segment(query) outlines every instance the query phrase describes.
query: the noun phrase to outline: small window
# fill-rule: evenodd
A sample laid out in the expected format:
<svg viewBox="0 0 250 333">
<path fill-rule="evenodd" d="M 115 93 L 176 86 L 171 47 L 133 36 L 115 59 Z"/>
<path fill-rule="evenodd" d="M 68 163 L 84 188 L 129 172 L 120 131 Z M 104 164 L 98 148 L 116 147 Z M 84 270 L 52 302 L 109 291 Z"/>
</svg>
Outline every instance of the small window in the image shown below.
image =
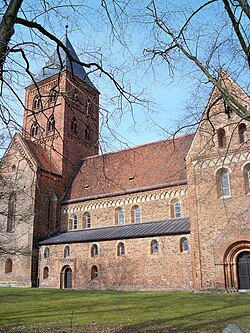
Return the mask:
<svg viewBox="0 0 250 333">
<path fill-rule="evenodd" d="M 91 228 L 91 216 L 89 212 L 85 212 L 83 216 L 83 228 L 87 228 L 85 229 Z"/>
<path fill-rule="evenodd" d="M 91 257 L 97 257 L 99 253 L 98 249 L 98 245 L 97 244 L 93 244 L 91 248 Z"/>
<path fill-rule="evenodd" d="M 245 124 L 243 123 L 242 123 L 238 126 L 239 142 L 242 143 L 243 143 L 247 141 L 247 129 Z"/>
<path fill-rule="evenodd" d="M 218 146 L 219 148 L 223 148 L 226 147 L 226 134 L 224 129 L 223 128 L 219 128 L 217 131 L 218 142 Z"/>
<path fill-rule="evenodd" d="M 36 138 L 38 136 L 40 127 L 39 126 L 37 122 L 34 122 L 31 127 L 31 136 L 32 138 Z"/>
<path fill-rule="evenodd" d="M 5 261 L 5 273 L 7 274 L 12 272 L 13 266 L 12 260 L 9 258 Z"/>
<path fill-rule="evenodd" d="M 77 90 L 75 90 L 72 95 L 72 97 L 73 101 L 77 103 L 79 100 L 78 94 Z"/>
<path fill-rule="evenodd" d="M 65 246 L 64 251 L 64 258 L 71 256 L 70 255 L 70 247 L 69 246 Z"/>
<path fill-rule="evenodd" d="M 93 103 L 92 98 L 91 100 L 88 96 L 86 103 L 86 115 L 90 115 L 92 112 L 92 105 Z"/>
<path fill-rule="evenodd" d="M 77 121 L 75 116 L 74 116 L 71 122 L 71 132 L 76 133 L 77 133 Z"/>
<path fill-rule="evenodd" d="M 94 280 L 98 278 L 98 267 L 96 266 L 92 266 L 91 269 L 91 280 Z"/>
<path fill-rule="evenodd" d="M 76 230 L 78 225 L 77 219 L 77 215 L 76 214 L 72 214 L 70 215 L 69 224 L 69 229 L 72 230 Z"/>
<path fill-rule="evenodd" d="M 115 212 L 115 224 L 119 225 L 123 225 L 124 223 L 124 210 L 120 207 L 116 209 Z"/>
<path fill-rule="evenodd" d="M 218 196 L 221 197 L 230 197 L 231 193 L 230 192 L 230 186 L 229 173 L 228 169 L 224 168 L 221 169 L 217 171 L 217 180 Z"/>
<path fill-rule="evenodd" d="M 125 247 L 124 242 L 123 244 L 122 242 L 118 244 L 117 249 L 117 256 L 124 256 L 125 254 Z"/>
<path fill-rule="evenodd" d="M 186 237 L 182 237 L 180 241 L 180 252 L 187 252 L 189 249 L 188 243 L 188 239 Z"/>
<path fill-rule="evenodd" d="M 12 192 L 9 197 L 8 207 L 7 224 L 7 232 L 11 232 L 15 230 L 16 214 L 16 193 L 14 192 Z"/>
<path fill-rule="evenodd" d="M 38 95 L 36 95 L 33 101 L 33 109 L 35 110 L 36 109 L 40 109 L 41 107 L 41 97 Z"/>
<path fill-rule="evenodd" d="M 45 259 L 49 258 L 50 254 L 50 251 L 48 247 L 46 247 L 44 251 L 44 257 Z"/>
<path fill-rule="evenodd" d="M 49 132 L 54 131 L 55 129 L 55 120 L 54 115 L 51 115 L 48 120 L 48 124 L 47 127 Z"/>
<path fill-rule="evenodd" d="M 158 254 L 159 250 L 158 241 L 154 240 L 152 240 L 150 246 L 151 244 L 150 248 L 151 246 L 151 254 Z"/>
<path fill-rule="evenodd" d="M 245 165 L 243 171 L 244 179 L 245 187 L 245 191 L 247 194 L 250 193 L 250 163 L 249 163 Z"/>
<path fill-rule="evenodd" d="M 132 207 L 131 212 L 131 222 L 134 223 L 139 223 L 141 222 L 141 218 L 140 207 L 136 205 Z"/>
<path fill-rule="evenodd" d="M 49 97 L 49 103 L 51 104 L 56 102 L 57 98 L 57 91 L 55 89 L 51 89 Z"/>
<path fill-rule="evenodd" d="M 170 214 L 171 218 L 181 218 L 182 215 L 181 210 L 181 204 L 179 200 L 177 199 L 175 199 L 171 201 L 170 206 Z"/>
<path fill-rule="evenodd" d="M 48 267 L 44 267 L 43 274 L 43 279 L 48 279 L 49 275 L 49 268 Z"/>
</svg>

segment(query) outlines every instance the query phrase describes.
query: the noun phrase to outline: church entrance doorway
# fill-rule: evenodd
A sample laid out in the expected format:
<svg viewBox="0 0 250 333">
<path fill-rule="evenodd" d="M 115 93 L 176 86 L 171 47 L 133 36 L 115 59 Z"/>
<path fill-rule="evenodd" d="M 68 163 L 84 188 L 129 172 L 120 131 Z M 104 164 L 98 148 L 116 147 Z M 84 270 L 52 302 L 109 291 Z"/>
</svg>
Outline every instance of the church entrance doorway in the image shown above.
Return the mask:
<svg viewBox="0 0 250 333">
<path fill-rule="evenodd" d="M 68 266 L 63 270 L 62 274 L 61 287 L 63 287 L 65 289 L 71 289 L 72 287 L 72 269 Z"/>
<path fill-rule="evenodd" d="M 250 289 L 250 252 L 246 251 L 240 253 L 237 259 L 237 263 L 238 281 L 238 288 L 241 289 Z"/>
</svg>

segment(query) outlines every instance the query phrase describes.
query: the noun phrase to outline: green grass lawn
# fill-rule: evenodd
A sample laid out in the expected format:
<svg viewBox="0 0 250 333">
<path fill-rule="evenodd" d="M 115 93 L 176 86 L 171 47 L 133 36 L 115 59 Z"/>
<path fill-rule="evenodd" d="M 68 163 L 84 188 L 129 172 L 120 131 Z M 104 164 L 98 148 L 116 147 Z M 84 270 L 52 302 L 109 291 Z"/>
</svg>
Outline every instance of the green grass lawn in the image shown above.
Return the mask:
<svg viewBox="0 0 250 333">
<path fill-rule="evenodd" d="M 0 331 L 5 333 L 34 332 L 38 333 L 57 332 L 77 333 L 82 332 L 183 332 L 191 332 L 210 333 L 221 332 L 228 323 L 235 323 L 247 332 L 250 331 L 250 293 L 214 293 L 170 292 L 122 292 L 40 289 L 0 288 Z"/>
</svg>

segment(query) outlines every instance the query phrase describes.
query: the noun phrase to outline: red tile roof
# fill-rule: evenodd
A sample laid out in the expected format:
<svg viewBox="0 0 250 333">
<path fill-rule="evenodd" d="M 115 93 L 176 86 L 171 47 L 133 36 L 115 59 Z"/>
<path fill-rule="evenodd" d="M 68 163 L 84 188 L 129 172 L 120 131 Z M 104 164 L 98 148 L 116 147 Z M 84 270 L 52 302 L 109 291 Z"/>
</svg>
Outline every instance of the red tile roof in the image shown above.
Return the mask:
<svg viewBox="0 0 250 333">
<path fill-rule="evenodd" d="M 36 143 L 26 138 L 23 138 L 23 139 L 29 150 L 32 155 L 37 162 L 41 169 L 55 174 L 60 175 L 60 173 L 58 169 L 46 152 L 44 148 Z"/>
<path fill-rule="evenodd" d="M 185 166 L 185 158 L 192 141 L 194 134 L 188 134 L 182 136 L 151 143 L 101 155 L 85 158 L 81 166 L 65 196 L 65 200 L 73 200 L 79 198 L 84 198 L 93 196 L 123 193 L 135 190 L 141 190 L 146 188 L 167 186 L 172 184 L 185 182 L 187 178 Z"/>
</svg>

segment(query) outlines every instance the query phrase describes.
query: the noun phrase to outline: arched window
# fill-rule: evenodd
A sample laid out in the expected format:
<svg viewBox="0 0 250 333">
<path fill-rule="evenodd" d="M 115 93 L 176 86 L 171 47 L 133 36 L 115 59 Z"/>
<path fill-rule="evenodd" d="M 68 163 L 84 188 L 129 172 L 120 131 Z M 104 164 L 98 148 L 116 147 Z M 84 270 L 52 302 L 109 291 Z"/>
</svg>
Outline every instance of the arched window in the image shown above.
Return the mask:
<svg viewBox="0 0 250 333">
<path fill-rule="evenodd" d="M 221 169 L 217 171 L 217 181 L 218 197 L 228 197 L 231 195 L 230 186 L 229 173 L 228 169 L 225 168 L 221 168 Z"/>
<path fill-rule="evenodd" d="M 91 257 L 97 257 L 99 253 L 98 249 L 98 245 L 97 244 L 93 244 L 91 248 Z"/>
<path fill-rule="evenodd" d="M 48 120 L 47 128 L 49 132 L 54 131 L 55 129 L 55 120 L 54 115 L 51 115 Z"/>
<path fill-rule="evenodd" d="M 117 256 L 124 256 L 125 254 L 125 247 L 124 243 L 120 242 L 117 247 Z"/>
<path fill-rule="evenodd" d="M 91 280 L 97 279 L 98 277 L 98 267 L 96 266 L 92 266 L 91 269 Z"/>
<path fill-rule="evenodd" d="M 49 275 L 49 268 L 48 267 L 44 267 L 43 272 L 43 279 L 48 279 Z"/>
<path fill-rule="evenodd" d="M 89 212 L 85 212 L 83 216 L 83 228 L 91 228 L 91 216 Z"/>
<path fill-rule="evenodd" d="M 247 141 L 247 129 L 245 124 L 244 123 L 240 123 L 242 124 L 239 124 L 238 128 L 239 140 L 240 143 L 243 143 Z"/>
<path fill-rule="evenodd" d="M 64 258 L 71 256 L 70 255 L 70 247 L 69 246 L 65 246 L 64 251 Z"/>
<path fill-rule="evenodd" d="M 71 122 L 71 132 L 76 133 L 77 133 L 77 121 L 75 116 L 74 116 Z"/>
<path fill-rule="evenodd" d="M 48 247 L 47 246 L 44 250 L 44 257 L 45 259 L 49 258 L 50 254 L 50 251 Z"/>
<path fill-rule="evenodd" d="M 72 230 L 76 230 L 77 228 L 77 216 L 76 214 L 72 214 L 70 215 L 69 224 L 69 229 Z"/>
<path fill-rule="evenodd" d="M 56 102 L 57 98 L 57 92 L 54 88 L 50 90 L 49 99 L 49 103 L 51 104 L 55 102 Z"/>
<path fill-rule="evenodd" d="M 245 165 L 243 171 L 244 179 L 245 187 L 245 191 L 246 193 L 250 193 L 250 163 L 249 163 Z"/>
<path fill-rule="evenodd" d="M 186 237 L 182 237 L 180 240 L 180 252 L 187 252 L 189 250 L 188 239 Z"/>
<path fill-rule="evenodd" d="M 175 199 L 171 201 L 170 206 L 170 214 L 171 218 L 180 218 L 182 214 L 181 213 L 181 204 L 179 200 L 177 199 Z"/>
<path fill-rule="evenodd" d="M 12 272 L 13 266 L 12 260 L 9 258 L 5 261 L 5 273 L 7 274 Z"/>
<path fill-rule="evenodd" d="M 223 128 L 219 128 L 217 131 L 218 142 L 218 146 L 219 148 L 223 148 L 226 147 L 226 134 L 224 129 Z"/>
<path fill-rule="evenodd" d="M 40 109 L 41 107 L 41 97 L 38 95 L 37 94 L 34 98 L 33 103 L 33 109 L 35 110 L 36 109 Z"/>
<path fill-rule="evenodd" d="M 8 232 L 12 232 L 15 228 L 16 212 L 16 193 L 14 192 L 12 192 L 9 197 L 8 208 L 7 223 L 7 227 L 6 231 Z"/>
<path fill-rule="evenodd" d="M 132 207 L 131 212 L 131 222 L 134 223 L 139 223 L 141 222 L 141 218 L 140 207 L 137 205 L 136 205 Z"/>
<path fill-rule="evenodd" d="M 124 210 L 120 207 L 118 207 L 115 211 L 115 224 L 118 225 L 123 225 L 124 223 Z"/>
<path fill-rule="evenodd" d="M 31 137 L 34 138 L 38 136 L 39 132 L 39 126 L 37 122 L 34 122 L 31 127 Z"/>
<path fill-rule="evenodd" d="M 150 244 L 151 252 L 151 254 L 158 254 L 159 250 L 158 241 L 154 240 L 152 240 Z"/>
</svg>

